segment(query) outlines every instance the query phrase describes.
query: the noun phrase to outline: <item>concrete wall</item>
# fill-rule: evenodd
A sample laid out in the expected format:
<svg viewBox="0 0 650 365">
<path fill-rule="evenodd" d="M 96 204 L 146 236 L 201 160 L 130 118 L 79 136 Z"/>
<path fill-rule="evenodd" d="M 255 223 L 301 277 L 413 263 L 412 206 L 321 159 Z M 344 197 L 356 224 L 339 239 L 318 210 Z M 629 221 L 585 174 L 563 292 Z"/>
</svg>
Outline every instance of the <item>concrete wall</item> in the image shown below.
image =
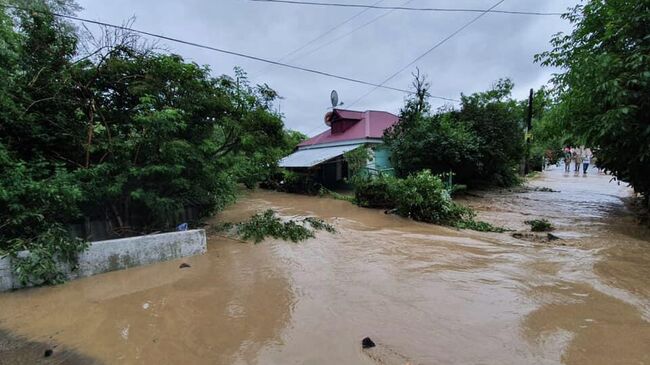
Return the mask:
<svg viewBox="0 0 650 365">
<path fill-rule="evenodd" d="M 72 272 L 62 264 L 62 270 L 66 272 L 69 279 L 73 279 L 121 269 L 160 262 L 178 258 L 203 254 L 207 251 L 205 231 L 203 229 L 142 236 L 111 240 L 92 242 L 87 250 L 80 255 L 78 269 Z M 0 258 L 0 292 L 21 287 L 20 284 L 13 274 L 10 257 Z M 22 255 L 29 255 L 26 250 Z"/>
</svg>

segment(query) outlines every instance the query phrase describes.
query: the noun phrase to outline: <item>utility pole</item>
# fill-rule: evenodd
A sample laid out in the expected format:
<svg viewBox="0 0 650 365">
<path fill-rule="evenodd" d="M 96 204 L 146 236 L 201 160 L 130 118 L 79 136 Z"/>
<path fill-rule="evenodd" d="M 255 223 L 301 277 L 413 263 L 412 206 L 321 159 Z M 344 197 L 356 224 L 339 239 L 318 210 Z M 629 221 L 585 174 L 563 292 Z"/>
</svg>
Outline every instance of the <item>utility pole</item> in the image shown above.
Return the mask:
<svg viewBox="0 0 650 365">
<path fill-rule="evenodd" d="M 526 119 L 526 146 L 524 168 L 524 175 L 527 175 L 529 173 L 529 169 L 528 162 L 530 155 L 531 134 L 532 128 L 533 101 L 533 95 L 534 93 L 532 87 L 530 90 L 528 104 L 528 109 Z"/>
</svg>

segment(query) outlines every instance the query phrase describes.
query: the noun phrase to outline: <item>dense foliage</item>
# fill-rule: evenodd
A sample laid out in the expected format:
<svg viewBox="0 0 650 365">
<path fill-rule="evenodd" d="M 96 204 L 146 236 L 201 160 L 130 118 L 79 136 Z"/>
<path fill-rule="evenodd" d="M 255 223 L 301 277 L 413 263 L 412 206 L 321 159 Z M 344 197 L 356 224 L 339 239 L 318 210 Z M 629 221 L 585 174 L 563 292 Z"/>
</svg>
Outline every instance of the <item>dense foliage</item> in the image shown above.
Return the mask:
<svg viewBox="0 0 650 365">
<path fill-rule="evenodd" d="M 66 232 L 70 224 L 99 220 L 107 222 L 116 236 L 172 229 L 179 223 L 180 212 L 189 207 L 197 211 L 199 219 L 220 209 L 234 199 L 238 182 L 250 187 L 277 171 L 277 160 L 292 149 L 303 136 L 285 131 L 281 116 L 272 109 L 278 95 L 266 85 L 250 86 L 243 71 L 236 69 L 234 76 L 212 77 L 209 68 L 185 61 L 181 56 L 159 52 L 126 30 L 110 31 L 105 28 L 99 37 L 79 30 L 49 12 L 52 6 L 59 12 L 74 11 L 73 3 L 60 0 L 40 0 L 31 2 L 16 1 L 19 6 L 31 6 L 31 10 L 0 8 L 0 245 L 0 254 L 26 249 L 43 251 L 51 268 L 56 258 L 69 261 L 85 244 Z M 54 281 L 58 276 L 42 274 L 43 281 Z"/>
<path fill-rule="evenodd" d="M 434 175 L 428 170 L 423 170 L 403 178 L 386 175 L 372 176 L 356 179 L 354 183 L 355 193 L 355 203 L 362 207 L 390 209 L 401 216 L 408 217 L 418 221 L 453 226 L 459 228 L 495 232 L 503 232 L 501 228 L 492 226 L 488 223 L 474 220 L 475 214 L 471 209 L 456 203 L 452 200 L 451 193 L 453 189 L 444 183 L 440 176 Z"/>
<path fill-rule="evenodd" d="M 354 202 L 361 207 L 374 208 L 394 208 L 395 204 L 392 193 L 392 189 L 398 179 L 392 176 L 381 174 L 379 176 L 373 177 L 368 176 L 361 178 L 355 179 L 354 184 Z"/>
<path fill-rule="evenodd" d="M 348 165 L 348 168 L 351 176 L 354 178 L 362 174 L 364 169 L 368 164 L 371 157 L 370 149 L 366 145 L 362 145 L 352 150 L 345 152 L 343 156 Z"/>
<path fill-rule="evenodd" d="M 570 34 L 557 34 L 551 41 L 552 49 L 537 56 L 537 60 L 544 65 L 558 67 L 562 70 L 552 79 L 557 104 L 553 111 L 554 117 L 548 129 L 555 129 L 557 135 L 565 135 L 583 144 L 597 148 L 596 156 L 598 165 L 613 173 L 618 178 L 628 182 L 650 202 L 650 6 L 650 0 L 629 1 L 625 0 L 591 0 L 584 4 L 580 4 L 563 16 L 575 26 Z"/>
<path fill-rule="evenodd" d="M 507 186 L 517 183 L 518 167 L 524 155 L 524 146 L 523 111 L 522 104 L 510 97 L 513 85 L 509 79 L 499 80 L 490 90 L 469 95 L 462 95 L 460 109 L 442 109 L 437 112 L 431 112 L 427 99 L 429 83 L 417 75 L 414 84 L 415 94 L 407 100 L 400 114 L 400 122 L 385 134 L 384 140 L 391 150 L 393 164 L 399 176 L 404 176 L 421 170 L 428 169 L 437 174 L 452 171 L 460 182 L 472 185 L 494 185 Z"/>
<path fill-rule="evenodd" d="M 324 187 L 318 182 L 309 174 L 304 174 L 298 173 L 284 169 L 280 169 L 265 179 L 260 185 L 262 188 L 281 192 L 311 195 L 318 195 Z"/>
<path fill-rule="evenodd" d="M 396 183 L 392 191 L 396 212 L 403 216 L 410 217 L 418 221 L 450 225 L 454 225 L 455 222 L 473 217 L 471 211 L 467 208 L 454 202 L 453 201 L 449 192 L 440 178 L 434 175 L 428 170 L 423 170 L 416 174 L 412 174 L 403 179 L 397 179 Z"/>
</svg>

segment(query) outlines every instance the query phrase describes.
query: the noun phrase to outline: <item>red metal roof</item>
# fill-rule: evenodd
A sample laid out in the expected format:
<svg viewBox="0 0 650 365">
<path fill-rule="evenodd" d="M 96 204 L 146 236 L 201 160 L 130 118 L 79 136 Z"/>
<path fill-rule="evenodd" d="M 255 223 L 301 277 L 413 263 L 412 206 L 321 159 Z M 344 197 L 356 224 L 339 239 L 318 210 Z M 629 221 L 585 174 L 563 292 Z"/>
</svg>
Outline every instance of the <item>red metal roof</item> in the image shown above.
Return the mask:
<svg viewBox="0 0 650 365">
<path fill-rule="evenodd" d="M 395 115 L 387 112 L 379 111 L 367 111 L 363 112 L 339 109 L 334 109 L 334 112 L 340 119 L 359 120 L 343 133 L 333 134 L 330 127 L 330 129 L 299 144 L 298 147 L 310 146 L 328 143 L 339 142 L 369 138 L 381 139 L 385 130 L 398 122 L 399 118 Z"/>
</svg>

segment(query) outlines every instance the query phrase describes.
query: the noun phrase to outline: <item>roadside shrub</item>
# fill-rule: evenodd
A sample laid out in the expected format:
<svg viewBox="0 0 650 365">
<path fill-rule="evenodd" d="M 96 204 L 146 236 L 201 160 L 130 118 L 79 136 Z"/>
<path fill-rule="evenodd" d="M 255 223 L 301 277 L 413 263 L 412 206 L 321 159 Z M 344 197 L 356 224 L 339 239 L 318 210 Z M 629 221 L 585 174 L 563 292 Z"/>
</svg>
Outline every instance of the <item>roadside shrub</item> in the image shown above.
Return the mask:
<svg viewBox="0 0 650 365">
<path fill-rule="evenodd" d="M 62 222 L 70 222 L 79 216 L 77 205 L 82 196 L 74 181 L 74 176 L 62 169 L 48 170 L 43 167 L 44 163 L 36 162 L 29 164 L 12 156 L 0 142 L 0 257 L 10 256 L 17 277 L 22 284 L 54 284 L 63 281 L 64 277 L 59 266 L 66 264 L 74 268 L 78 254 L 86 249 L 87 245 L 83 240 L 73 238 Z M 17 253 L 29 249 L 30 255 L 20 258 Z"/>
<path fill-rule="evenodd" d="M 404 179 L 398 179 L 392 190 L 392 196 L 394 200 L 397 213 L 403 216 L 410 217 L 418 221 L 441 224 L 452 225 L 461 220 L 472 218 L 472 211 L 468 208 L 453 202 L 449 193 L 440 177 L 434 175 L 428 170 L 423 170 Z"/>
<path fill-rule="evenodd" d="M 62 283 L 67 279 L 62 271 L 64 266 L 69 266 L 73 270 L 77 269 L 78 255 L 88 247 L 88 243 L 78 238 L 71 238 L 69 232 L 58 224 L 54 224 L 36 237 L 28 241 L 20 239 L 16 239 L 9 241 L 16 247 L 29 248 L 29 255 L 18 255 L 19 251 L 13 250 L 9 253 L 14 267 L 14 271 L 21 285 L 49 285 Z"/>
<path fill-rule="evenodd" d="M 404 179 L 381 175 L 377 177 L 358 178 L 354 180 L 355 192 L 355 204 L 364 207 L 373 208 L 394 209 L 397 214 L 419 221 L 452 226 L 457 228 L 488 232 L 505 232 L 504 228 L 494 226 L 489 223 L 474 220 L 475 214 L 471 209 L 456 203 L 452 200 L 449 188 L 440 177 L 432 174 L 430 170 L 424 170 L 418 173 L 410 175 Z"/>
<path fill-rule="evenodd" d="M 395 208 L 395 203 L 391 189 L 396 185 L 397 179 L 393 177 L 381 175 L 375 178 L 371 177 L 358 178 L 354 180 L 355 196 L 354 200 L 356 204 L 362 207 L 373 208 Z"/>
</svg>

